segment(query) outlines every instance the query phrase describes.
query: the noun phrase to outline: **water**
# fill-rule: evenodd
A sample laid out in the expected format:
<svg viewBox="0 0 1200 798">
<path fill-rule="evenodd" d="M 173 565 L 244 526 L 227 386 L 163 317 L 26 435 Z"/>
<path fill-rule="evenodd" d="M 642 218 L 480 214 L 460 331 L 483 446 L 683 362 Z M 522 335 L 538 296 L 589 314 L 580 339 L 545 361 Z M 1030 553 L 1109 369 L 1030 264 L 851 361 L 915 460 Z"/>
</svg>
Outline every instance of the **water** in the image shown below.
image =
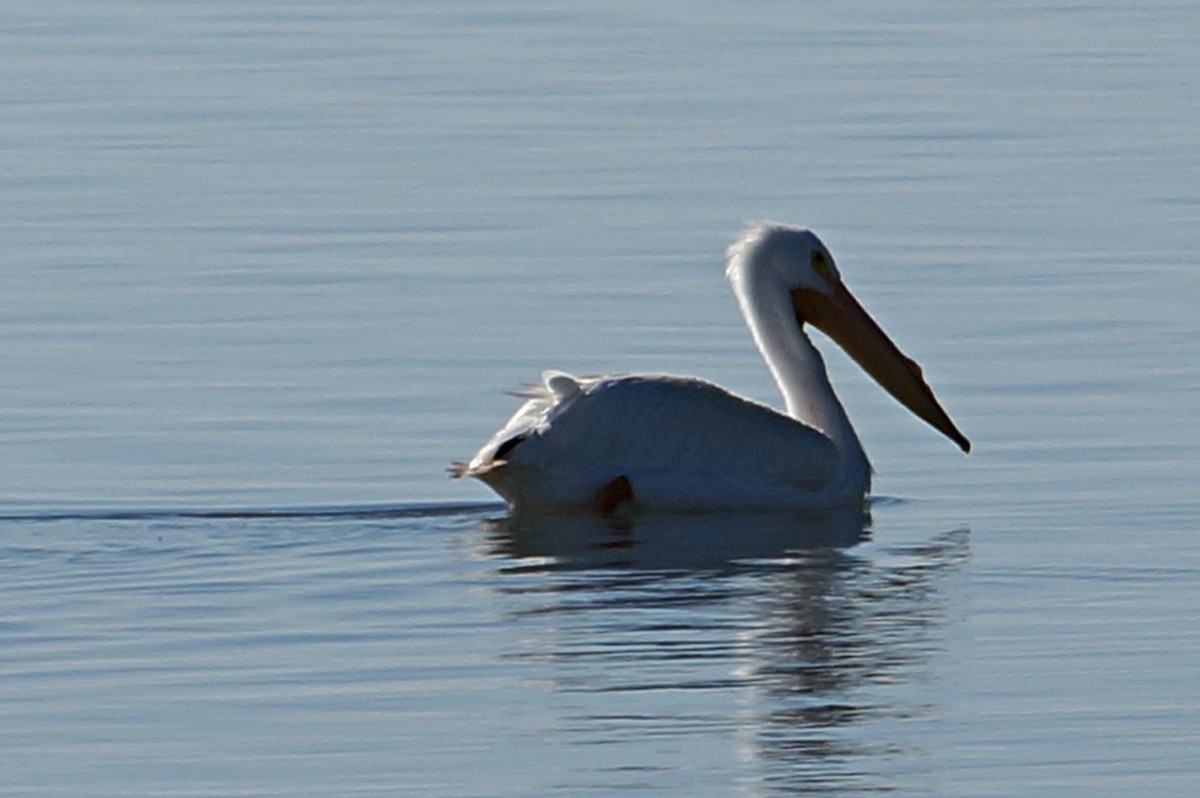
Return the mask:
<svg viewBox="0 0 1200 798">
<path fill-rule="evenodd" d="M 787 4 L 571 4 L 549 0 L 510 9 L 487 4 L 145 4 L 129 8 L 57 1 L 2 14 L 0 344 L 8 377 L 0 386 L 0 704 L 4 795 L 860 795 L 1191 795 L 1200 738 L 1196 381 L 1200 64 L 1191 38 L 1200 16 L 1189 4 L 853 4 L 818 10 Z M 507 390 L 551 367 L 581 372 L 651 370 L 696 374 L 769 402 L 778 401 L 720 276 L 722 249 L 747 218 L 807 223 L 820 232 L 857 295 L 924 371 L 976 449 L 967 459 L 897 407 L 841 355 L 828 355 L 833 378 L 878 469 L 870 517 L 704 517 L 541 523 L 508 519 L 483 486 L 444 479 L 447 461 L 469 455 L 514 407 Z"/>
</svg>

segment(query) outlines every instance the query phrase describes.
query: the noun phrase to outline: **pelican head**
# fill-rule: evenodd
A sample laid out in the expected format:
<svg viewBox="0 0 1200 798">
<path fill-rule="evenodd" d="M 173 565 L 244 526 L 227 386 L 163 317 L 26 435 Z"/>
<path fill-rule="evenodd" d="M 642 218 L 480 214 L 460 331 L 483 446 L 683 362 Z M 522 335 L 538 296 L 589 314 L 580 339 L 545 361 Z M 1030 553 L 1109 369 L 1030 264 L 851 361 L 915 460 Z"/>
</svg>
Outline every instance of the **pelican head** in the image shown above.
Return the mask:
<svg viewBox="0 0 1200 798">
<path fill-rule="evenodd" d="M 807 229 L 770 223 L 752 226 L 729 250 L 729 277 L 736 283 L 747 278 L 784 287 L 790 296 L 790 311 L 801 328 L 810 324 L 829 336 L 881 386 L 905 407 L 956 443 L 965 453 L 970 451 L 971 443 L 956 427 L 938 402 L 916 362 L 905 356 L 853 296 L 843 282 L 833 257 L 815 233 Z"/>
</svg>

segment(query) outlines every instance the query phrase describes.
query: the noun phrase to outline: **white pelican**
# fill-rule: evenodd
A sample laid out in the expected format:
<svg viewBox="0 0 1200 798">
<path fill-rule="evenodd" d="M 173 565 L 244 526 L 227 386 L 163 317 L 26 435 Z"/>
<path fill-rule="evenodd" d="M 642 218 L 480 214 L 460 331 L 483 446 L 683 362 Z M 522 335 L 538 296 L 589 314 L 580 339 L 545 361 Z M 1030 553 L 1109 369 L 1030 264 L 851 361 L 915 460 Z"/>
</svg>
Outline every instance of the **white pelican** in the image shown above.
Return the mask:
<svg viewBox="0 0 1200 798">
<path fill-rule="evenodd" d="M 861 502 L 870 487 L 871 467 L 853 427 L 832 388 L 823 361 L 804 329 L 808 323 L 826 333 L 893 397 L 968 453 L 971 445 L 951 421 L 924 380 L 919 365 L 905 357 L 848 291 L 828 250 L 814 233 L 806 229 L 769 223 L 752 226 L 729 248 L 726 274 L 756 344 L 783 394 L 786 414 L 697 378 L 660 375 L 577 377 L 548 370 L 512 418 L 466 463 L 454 463 L 451 474 L 480 478 L 503 497 L 512 510 L 556 511 L 591 508 L 607 514 L 623 504 L 639 509 L 672 510 L 819 508 Z"/>
</svg>

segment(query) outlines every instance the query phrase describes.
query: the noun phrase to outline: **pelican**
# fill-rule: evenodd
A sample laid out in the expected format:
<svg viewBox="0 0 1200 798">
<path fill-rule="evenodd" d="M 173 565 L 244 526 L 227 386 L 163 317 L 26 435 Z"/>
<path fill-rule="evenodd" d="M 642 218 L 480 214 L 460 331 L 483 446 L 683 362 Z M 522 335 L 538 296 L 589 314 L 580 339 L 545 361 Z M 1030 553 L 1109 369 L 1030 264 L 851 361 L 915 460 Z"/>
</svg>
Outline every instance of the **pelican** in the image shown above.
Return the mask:
<svg viewBox="0 0 1200 798">
<path fill-rule="evenodd" d="M 478 477 L 505 499 L 512 511 L 596 510 L 607 515 L 625 507 L 637 510 L 696 511 L 742 509 L 832 508 L 862 501 L 869 491 L 872 469 L 858 437 L 830 383 L 823 359 L 806 333 L 807 324 L 824 332 L 901 404 L 969 453 L 971 445 L 939 404 L 916 362 L 904 356 L 847 289 L 827 248 L 810 229 L 763 222 L 750 227 L 728 248 L 726 274 L 756 345 L 784 397 L 785 413 L 697 378 L 654 374 L 579 378 L 557 371 L 545 371 L 541 384 L 519 395 L 527 401 L 469 462 L 452 463 L 451 475 Z"/>
</svg>

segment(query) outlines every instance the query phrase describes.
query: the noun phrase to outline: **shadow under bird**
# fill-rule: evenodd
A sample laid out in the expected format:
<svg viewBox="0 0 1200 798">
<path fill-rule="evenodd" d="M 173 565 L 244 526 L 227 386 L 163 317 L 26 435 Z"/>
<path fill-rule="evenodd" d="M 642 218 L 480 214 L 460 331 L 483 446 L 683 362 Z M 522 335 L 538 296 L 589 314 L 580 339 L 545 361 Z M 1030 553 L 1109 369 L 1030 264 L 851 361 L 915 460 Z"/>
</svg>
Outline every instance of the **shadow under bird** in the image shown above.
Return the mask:
<svg viewBox="0 0 1200 798">
<path fill-rule="evenodd" d="M 917 363 L 904 355 L 848 291 L 828 250 L 811 230 L 765 222 L 748 228 L 729 249 L 726 273 L 755 343 L 784 395 L 784 413 L 698 378 L 652 374 L 578 378 L 555 370 L 544 372 L 542 384 L 522 394 L 526 401 L 470 461 L 453 463 L 451 474 L 479 478 L 503 497 L 513 511 L 642 510 L 691 511 L 838 507 L 861 502 L 870 489 L 871 467 L 860 441 L 830 383 L 823 360 L 805 330 L 809 324 L 825 333 L 900 403 L 969 453 L 970 444 L 939 404 Z"/>
</svg>

